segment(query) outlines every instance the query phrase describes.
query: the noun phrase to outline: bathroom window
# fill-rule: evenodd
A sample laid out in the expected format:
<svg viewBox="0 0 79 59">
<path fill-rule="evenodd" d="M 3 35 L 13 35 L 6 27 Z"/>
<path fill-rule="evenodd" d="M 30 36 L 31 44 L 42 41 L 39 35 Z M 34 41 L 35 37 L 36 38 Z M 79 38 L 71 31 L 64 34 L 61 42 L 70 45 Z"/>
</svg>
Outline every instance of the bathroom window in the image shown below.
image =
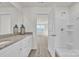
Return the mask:
<svg viewBox="0 0 79 59">
<path fill-rule="evenodd" d="M 45 25 L 43 24 L 37 24 L 37 32 L 44 32 L 45 30 Z"/>
</svg>

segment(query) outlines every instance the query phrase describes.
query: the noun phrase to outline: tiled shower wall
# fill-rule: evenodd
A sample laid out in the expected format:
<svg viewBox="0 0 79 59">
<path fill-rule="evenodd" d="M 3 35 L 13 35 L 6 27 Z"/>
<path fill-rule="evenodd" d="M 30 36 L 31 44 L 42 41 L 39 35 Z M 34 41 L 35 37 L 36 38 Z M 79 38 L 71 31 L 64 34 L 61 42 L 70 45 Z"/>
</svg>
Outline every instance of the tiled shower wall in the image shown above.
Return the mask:
<svg viewBox="0 0 79 59">
<path fill-rule="evenodd" d="M 71 14 L 70 12 L 71 16 L 71 19 L 70 20 L 73 24 L 73 33 L 74 37 L 73 42 L 74 49 L 79 49 L 79 45 L 78 47 L 79 43 L 79 3 L 74 3 L 74 5 L 70 8 Z"/>
<path fill-rule="evenodd" d="M 73 44 L 72 40 L 72 36 L 73 37 L 71 32 L 67 27 L 70 23 L 69 22 L 70 18 L 69 9 L 68 7 L 58 7 L 56 8 L 55 9 L 55 19 L 56 25 L 55 23 L 56 30 L 56 34 L 57 36 L 55 40 L 55 44 L 56 48 L 60 48 L 64 49 L 62 48 L 67 49 L 71 49 L 73 45 L 71 44 Z"/>
<path fill-rule="evenodd" d="M 56 24 L 56 32 L 57 36 L 55 41 L 56 45 L 56 48 L 60 48 L 71 49 L 79 49 L 79 45 L 78 47 L 79 41 L 79 3 L 74 4 L 76 3 L 74 3 L 72 6 L 65 8 L 67 7 L 61 7 L 63 8 L 60 7 L 56 8 L 55 11 L 55 18 L 56 22 L 55 20 Z"/>
</svg>

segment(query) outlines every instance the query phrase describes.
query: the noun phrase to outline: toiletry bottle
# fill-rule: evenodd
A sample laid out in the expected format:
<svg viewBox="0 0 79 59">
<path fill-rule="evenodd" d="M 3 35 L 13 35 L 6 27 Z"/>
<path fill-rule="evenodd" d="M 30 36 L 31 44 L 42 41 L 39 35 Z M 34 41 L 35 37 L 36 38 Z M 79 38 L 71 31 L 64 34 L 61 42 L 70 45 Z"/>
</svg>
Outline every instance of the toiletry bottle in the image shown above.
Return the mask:
<svg viewBox="0 0 79 59">
<path fill-rule="evenodd" d="M 25 34 L 25 28 L 23 24 L 22 24 L 20 28 L 20 32 L 22 35 Z"/>
<path fill-rule="evenodd" d="M 16 36 L 18 33 L 18 27 L 16 23 L 15 26 L 13 28 L 13 32 Z"/>
</svg>

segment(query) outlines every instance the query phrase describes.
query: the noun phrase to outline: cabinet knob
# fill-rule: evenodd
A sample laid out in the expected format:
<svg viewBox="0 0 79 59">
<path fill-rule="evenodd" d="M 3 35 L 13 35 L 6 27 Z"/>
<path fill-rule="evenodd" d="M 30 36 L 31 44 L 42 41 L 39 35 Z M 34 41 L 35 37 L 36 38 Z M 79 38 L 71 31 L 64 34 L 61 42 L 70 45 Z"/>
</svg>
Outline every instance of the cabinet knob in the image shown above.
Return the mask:
<svg viewBox="0 0 79 59">
<path fill-rule="evenodd" d="M 22 49 L 23 48 L 20 48 L 20 52 Z"/>
</svg>

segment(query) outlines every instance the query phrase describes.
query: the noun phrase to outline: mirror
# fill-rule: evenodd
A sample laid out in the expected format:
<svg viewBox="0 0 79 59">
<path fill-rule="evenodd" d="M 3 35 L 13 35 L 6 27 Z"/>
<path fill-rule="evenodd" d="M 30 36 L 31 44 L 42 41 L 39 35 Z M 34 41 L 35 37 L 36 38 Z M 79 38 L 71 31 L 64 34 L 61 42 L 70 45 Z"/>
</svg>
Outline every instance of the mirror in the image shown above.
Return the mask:
<svg viewBox="0 0 79 59">
<path fill-rule="evenodd" d="M 11 28 L 10 30 L 11 24 L 11 15 L 9 14 L 0 14 L 0 35 L 8 34 L 11 33 Z"/>
<path fill-rule="evenodd" d="M 19 28 L 20 28 L 23 21 L 22 19 L 22 15 L 20 11 L 18 11 L 15 7 L 10 4 L 10 5 L 9 7 L 9 2 L 3 3 L 5 2 L 0 3 L 3 5 L 1 6 L 0 7 L 3 7 L 1 8 L 0 9 L 0 36 L 5 35 L 13 34 L 13 28 L 15 25 L 16 23 Z M 17 30 L 20 32 L 20 29 Z M 4 6 L 5 5 L 7 6 Z"/>
</svg>

